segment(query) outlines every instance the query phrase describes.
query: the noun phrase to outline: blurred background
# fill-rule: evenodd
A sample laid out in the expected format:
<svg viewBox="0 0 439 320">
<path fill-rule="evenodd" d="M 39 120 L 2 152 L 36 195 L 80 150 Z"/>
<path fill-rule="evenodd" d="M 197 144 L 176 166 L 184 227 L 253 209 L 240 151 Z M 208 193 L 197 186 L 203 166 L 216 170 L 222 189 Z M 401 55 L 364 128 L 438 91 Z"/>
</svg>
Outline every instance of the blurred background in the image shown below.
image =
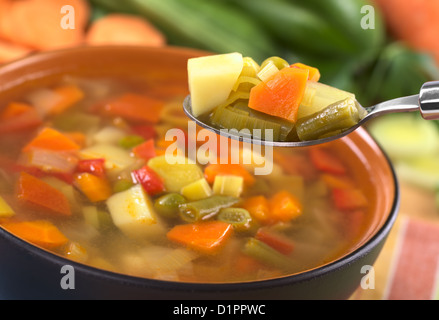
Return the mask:
<svg viewBox="0 0 439 320">
<path fill-rule="evenodd" d="M 240 52 L 260 62 L 270 56 L 281 56 L 291 63 L 300 62 L 319 68 L 322 75 L 321 82 L 355 93 L 363 107 L 394 98 L 418 93 L 423 83 L 439 79 L 439 0 L 204 0 L 0 0 L 0 65 L 36 52 L 86 45 L 126 44 L 148 46 L 181 46 L 201 49 L 214 53 Z M 439 218 L 439 121 L 425 121 L 416 113 L 388 115 L 369 124 L 368 129 L 384 148 L 392 160 L 401 182 L 402 211 L 409 216 L 436 225 Z M 374 292 L 374 298 L 382 298 L 390 289 L 382 289 L 380 293 Z M 439 274 L 437 262 L 432 268 Z"/>
</svg>

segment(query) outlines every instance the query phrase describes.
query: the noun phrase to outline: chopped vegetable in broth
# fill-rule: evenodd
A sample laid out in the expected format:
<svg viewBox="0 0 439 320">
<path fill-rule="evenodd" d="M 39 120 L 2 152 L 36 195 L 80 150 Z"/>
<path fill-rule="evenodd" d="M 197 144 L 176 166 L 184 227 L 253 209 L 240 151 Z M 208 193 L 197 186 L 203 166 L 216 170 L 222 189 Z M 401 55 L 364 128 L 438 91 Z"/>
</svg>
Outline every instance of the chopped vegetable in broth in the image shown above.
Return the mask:
<svg viewBox="0 0 439 320">
<path fill-rule="evenodd" d="M 87 78 L 64 76 L 51 85 L 21 92 L 15 99 L 0 102 L 0 225 L 22 239 L 66 258 L 98 268 L 133 276 L 173 281 L 211 283 L 261 280 L 285 276 L 321 266 L 351 250 L 362 236 L 369 219 L 369 208 L 365 193 L 350 167 L 328 146 L 292 150 L 275 148 L 271 155 L 260 153 L 244 144 L 226 146 L 230 152 L 225 160 L 220 151 L 224 138 L 214 135 L 215 148 L 209 148 L 209 155 L 191 150 L 191 146 L 201 150 L 205 145 L 191 135 L 191 127 L 182 110 L 183 94 L 174 93 L 164 94 L 166 88 L 150 87 L 141 80 L 113 78 Z M 240 81 L 239 88 L 253 86 L 254 64 L 246 58 L 245 72 Z M 245 115 L 246 108 L 237 105 L 216 111 L 223 113 L 222 121 L 241 121 L 228 118 L 233 113 Z M 267 117 L 260 120 L 268 126 L 275 126 L 279 136 L 287 137 L 292 129 Z M 226 161 L 235 150 L 239 156 L 250 155 L 253 161 Z M 272 169 L 269 175 L 258 175 L 256 169 L 264 163 L 270 163 Z M 278 68 L 283 62 L 274 58 L 265 65 Z M 183 139 L 168 136 L 171 132 L 182 133 Z M 198 135 L 203 129 L 197 127 L 195 131 Z M 348 102 L 333 107 L 349 106 Z M 311 121 L 303 126 L 312 126 Z"/>
</svg>

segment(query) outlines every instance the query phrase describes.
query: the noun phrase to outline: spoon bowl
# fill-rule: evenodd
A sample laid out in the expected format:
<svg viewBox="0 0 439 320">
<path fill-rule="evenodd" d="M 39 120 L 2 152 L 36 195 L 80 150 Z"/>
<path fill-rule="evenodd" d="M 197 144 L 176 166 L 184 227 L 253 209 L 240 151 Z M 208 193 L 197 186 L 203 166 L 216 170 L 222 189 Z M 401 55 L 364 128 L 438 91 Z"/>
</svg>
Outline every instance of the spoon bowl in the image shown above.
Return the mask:
<svg viewBox="0 0 439 320">
<path fill-rule="evenodd" d="M 304 147 L 326 143 L 343 137 L 354 131 L 359 127 L 363 125 L 368 121 L 378 116 L 391 113 L 410 112 L 419 111 L 425 120 L 431 120 L 439 119 L 439 81 L 433 81 L 423 84 L 419 95 L 414 95 L 398 98 L 380 103 L 364 109 L 368 112 L 358 123 L 339 134 L 321 139 L 302 141 L 277 141 L 265 140 L 255 137 L 240 135 L 237 130 L 219 129 L 208 124 L 195 117 L 192 112 L 191 99 L 190 94 L 186 97 L 183 103 L 183 107 L 184 111 L 189 118 L 194 121 L 200 126 L 204 128 L 226 137 L 237 140 L 250 143 L 276 147 Z"/>
</svg>

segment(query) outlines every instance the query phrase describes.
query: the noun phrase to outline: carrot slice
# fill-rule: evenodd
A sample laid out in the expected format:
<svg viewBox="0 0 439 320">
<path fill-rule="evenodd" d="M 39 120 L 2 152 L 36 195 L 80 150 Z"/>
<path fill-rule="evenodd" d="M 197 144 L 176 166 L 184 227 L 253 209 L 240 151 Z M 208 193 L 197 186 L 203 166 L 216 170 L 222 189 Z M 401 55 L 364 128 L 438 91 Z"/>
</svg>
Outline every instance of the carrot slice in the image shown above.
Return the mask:
<svg viewBox="0 0 439 320">
<path fill-rule="evenodd" d="M 223 246 L 232 233 L 233 228 L 231 224 L 220 221 L 209 221 L 207 222 L 203 222 L 191 224 L 179 225 L 172 228 L 167 234 L 168 239 L 175 242 L 185 245 L 189 248 L 208 254 L 215 254 Z"/>
<path fill-rule="evenodd" d="M 255 110 L 274 116 L 286 119 L 295 123 L 297 120 L 298 109 L 303 98 L 309 74 L 309 69 L 293 68 L 285 68 L 276 73 L 265 82 L 262 82 L 251 89 L 249 103 L 249 107 Z"/>
<path fill-rule="evenodd" d="M 4 20 L 0 19 L 2 27 L 1 32 L 2 37 L 9 41 L 36 49 L 43 50 L 71 47 L 79 45 L 83 42 L 85 33 L 85 28 L 89 20 L 90 10 L 88 2 L 84 0 L 70 0 L 66 3 L 61 3 L 57 0 L 23 0 L 19 1 L 9 1 L 9 5 L 5 15 L 0 17 Z M 75 9 L 64 13 L 60 10 L 66 5 L 70 5 L 67 9 Z"/>
<path fill-rule="evenodd" d="M 160 121 L 160 115 L 164 105 L 163 101 L 159 100 L 143 95 L 131 93 L 127 93 L 107 103 L 104 107 L 105 113 L 112 116 L 119 116 L 127 120 L 135 122 L 143 122 L 156 123 Z"/>
<path fill-rule="evenodd" d="M 25 104 L 19 103 L 10 103 L 3 111 L 0 116 L 0 134 L 7 133 L 12 133 L 32 129 L 42 124 L 42 119 L 36 110 L 32 107 Z"/>
<path fill-rule="evenodd" d="M 297 63 L 293 64 L 289 67 L 302 69 L 306 70 L 310 71 L 309 72 L 308 80 L 311 81 L 318 82 L 321 76 L 320 72 L 317 68 L 306 65 L 302 63 Z"/>
<path fill-rule="evenodd" d="M 298 199 L 290 193 L 286 191 L 280 191 L 274 195 L 269 199 L 270 213 L 274 220 L 281 222 L 286 222 L 291 220 L 301 215 L 302 213 L 302 205 Z"/>
<path fill-rule="evenodd" d="M 247 199 L 243 202 L 242 207 L 247 210 L 254 219 L 263 224 L 270 224 L 273 222 L 270 213 L 269 203 L 266 197 L 262 196 L 255 196 Z"/>
<path fill-rule="evenodd" d="M 60 97 L 56 104 L 54 104 L 49 112 L 51 114 L 58 114 L 63 112 L 73 106 L 78 102 L 82 100 L 84 96 L 84 92 L 78 87 L 74 85 L 64 85 L 66 86 L 61 86 L 54 89 L 54 92 Z"/>
<path fill-rule="evenodd" d="M 243 167 L 239 164 L 210 164 L 204 169 L 204 174 L 206 179 L 209 183 L 213 183 L 217 175 L 229 175 L 238 176 L 243 178 L 246 185 L 251 185 L 255 183 L 255 178 Z"/>
<path fill-rule="evenodd" d="M 48 210 L 53 213 L 60 216 L 69 216 L 72 214 L 69 202 L 65 195 L 45 182 L 25 172 L 21 172 L 18 182 L 17 195 L 18 199 L 26 203 L 34 205 L 40 208 Z"/>
<path fill-rule="evenodd" d="M 92 23 L 86 35 L 86 43 L 90 45 L 98 45 L 121 44 L 138 45 L 158 47 L 165 45 L 166 41 L 164 35 L 150 23 L 144 19 L 133 15 L 123 14 L 108 14 L 108 15 L 97 20 Z"/>
<path fill-rule="evenodd" d="M 87 197 L 90 201 L 94 202 L 98 202 L 107 200 L 112 194 L 112 190 L 110 185 L 108 181 L 105 177 L 99 177 L 90 173 L 86 173 L 75 174 L 75 183 L 79 188 Z"/>
<path fill-rule="evenodd" d="M 366 197 L 362 191 L 358 189 L 342 189 L 336 188 L 332 190 L 332 196 L 334 204 L 336 208 L 343 211 L 350 210 L 362 209 L 368 206 L 368 201 Z"/>
<path fill-rule="evenodd" d="M 38 220 L 34 221 L 13 222 L 11 221 L 2 223 L 2 226 L 7 230 L 16 236 L 24 240 L 41 247 L 48 249 L 53 249 L 61 246 L 67 244 L 68 240 L 62 232 L 53 224 L 49 221 L 43 220 Z"/>
<path fill-rule="evenodd" d="M 22 149 L 23 152 L 27 152 L 34 148 L 39 148 L 51 150 L 56 151 L 68 151 L 79 150 L 80 146 L 71 139 L 65 135 L 54 129 L 47 127 L 38 132 L 40 133 Z"/>
<path fill-rule="evenodd" d="M 309 151 L 310 159 L 312 163 L 318 170 L 329 173 L 334 174 L 345 174 L 347 171 L 345 165 L 341 161 L 326 150 L 324 150 L 321 148 L 311 148 Z"/>
</svg>

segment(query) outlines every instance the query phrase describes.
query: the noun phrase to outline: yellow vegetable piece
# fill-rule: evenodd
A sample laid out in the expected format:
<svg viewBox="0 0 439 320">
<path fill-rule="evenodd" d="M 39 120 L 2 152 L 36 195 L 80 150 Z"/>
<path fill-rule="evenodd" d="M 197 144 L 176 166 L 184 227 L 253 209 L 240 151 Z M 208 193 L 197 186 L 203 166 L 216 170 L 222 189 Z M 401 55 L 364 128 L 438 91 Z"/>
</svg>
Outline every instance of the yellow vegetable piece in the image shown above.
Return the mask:
<svg viewBox="0 0 439 320">
<path fill-rule="evenodd" d="M 238 176 L 224 175 L 217 175 L 214 180 L 213 189 L 214 194 L 229 196 L 235 197 L 239 197 L 243 190 L 244 185 L 244 181 L 243 177 Z"/>
<path fill-rule="evenodd" d="M 205 178 L 202 178 L 182 188 L 180 193 L 184 196 L 187 200 L 192 201 L 200 200 L 208 197 L 212 195 L 214 193 L 213 192 L 209 184 Z"/>
<path fill-rule="evenodd" d="M 162 156 L 155 157 L 149 160 L 147 165 L 157 173 L 163 180 L 165 187 L 168 192 L 180 192 L 182 188 L 200 179 L 204 178 L 203 172 L 199 166 L 188 158 L 180 156 L 168 157 L 164 155 Z"/>
<path fill-rule="evenodd" d="M 0 218 L 7 218 L 12 216 L 16 214 L 15 213 L 13 210 L 4 199 L 0 196 Z"/>
</svg>

